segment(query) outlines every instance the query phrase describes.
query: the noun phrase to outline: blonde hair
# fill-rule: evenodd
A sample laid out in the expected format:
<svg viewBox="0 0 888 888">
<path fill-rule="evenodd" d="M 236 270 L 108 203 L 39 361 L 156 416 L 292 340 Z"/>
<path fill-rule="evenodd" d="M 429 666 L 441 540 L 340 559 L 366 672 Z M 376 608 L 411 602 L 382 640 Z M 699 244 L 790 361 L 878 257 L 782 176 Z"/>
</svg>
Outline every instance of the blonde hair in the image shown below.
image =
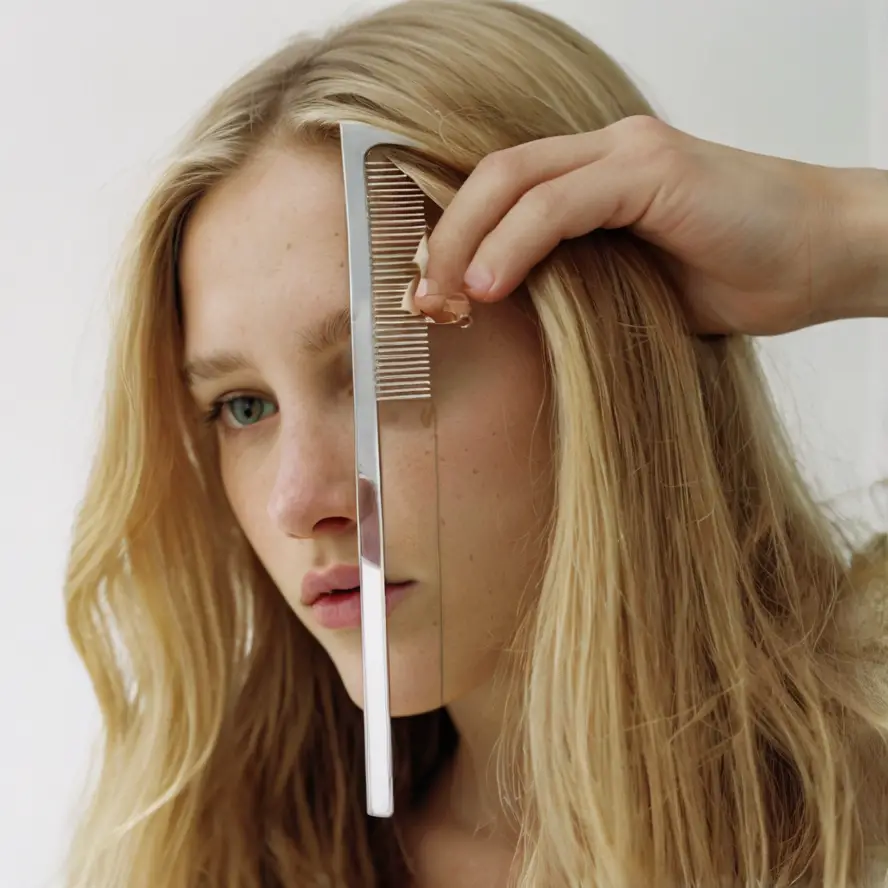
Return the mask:
<svg viewBox="0 0 888 888">
<path fill-rule="evenodd" d="M 561 245 L 525 282 L 546 343 L 554 411 L 557 494 L 544 583 L 514 642 L 523 663 L 511 713 L 516 729 L 502 759 L 521 766 L 502 781 L 521 829 L 516 881 L 520 888 L 756 885 L 812 884 L 848 888 L 862 878 L 868 847 L 886 842 L 884 821 L 861 795 L 881 793 L 886 719 L 884 619 L 866 604 L 885 592 L 885 549 L 866 559 L 867 583 L 851 579 L 845 549 L 802 485 L 772 412 L 751 344 L 739 337 L 712 341 L 689 337 L 671 278 L 656 252 L 625 232 L 600 232 Z M 394 822 L 368 819 L 363 810 L 361 714 L 348 700 L 330 660 L 298 622 L 246 544 L 218 487 L 212 442 L 198 430 L 180 374 L 182 339 L 176 305 L 175 236 L 195 203 L 267 144 L 335 144 L 339 119 L 359 120 L 408 135 L 425 149 L 397 160 L 442 207 L 483 157 L 543 137 L 595 130 L 620 120 L 643 129 L 652 110 L 613 60 L 575 31 L 540 12 L 500 0 L 412 0 L 359 19 L 318 39 L 297 39 L 238 79 L 202 115 L 146 203 L 133 231 L 109 373 L 103 436 L 76 528 L 66 586 L 70 635 L 93 680 L 104 720 L 101 769 L 71 850 L 71 888 L 158 888 L 406 885 L 410 868 Z M 453 726 L 439 712 L 396 722 L 398 810 L 409 808 L 454 746 Z M 508 152 L 483 162 L 507 164 L 517 158 Z"/>
</svg>

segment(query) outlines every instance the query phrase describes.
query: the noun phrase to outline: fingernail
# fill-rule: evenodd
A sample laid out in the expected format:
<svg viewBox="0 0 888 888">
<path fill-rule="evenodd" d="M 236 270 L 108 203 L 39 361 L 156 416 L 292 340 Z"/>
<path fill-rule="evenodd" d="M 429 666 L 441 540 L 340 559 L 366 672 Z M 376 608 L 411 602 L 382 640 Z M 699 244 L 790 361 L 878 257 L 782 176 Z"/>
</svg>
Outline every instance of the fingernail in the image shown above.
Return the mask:
<svg viewBox="0 0 888 888">
<path fill-rule="evenodd" d="M 464 281 L 465 285 L 471 290 L 477 293 L 486 293 L 492 288 L 494 281 L 494 276 L 488 269 L 472 264 L 465 274 Z"/>
<path fill-rule="evenodd" d="M 414 295 L 414 300 L 420 303 L 425 302 L 438 294 L 438 288 L 436 282 L 430 279 L 423 278 L 419 282 Z"/>
</svg>

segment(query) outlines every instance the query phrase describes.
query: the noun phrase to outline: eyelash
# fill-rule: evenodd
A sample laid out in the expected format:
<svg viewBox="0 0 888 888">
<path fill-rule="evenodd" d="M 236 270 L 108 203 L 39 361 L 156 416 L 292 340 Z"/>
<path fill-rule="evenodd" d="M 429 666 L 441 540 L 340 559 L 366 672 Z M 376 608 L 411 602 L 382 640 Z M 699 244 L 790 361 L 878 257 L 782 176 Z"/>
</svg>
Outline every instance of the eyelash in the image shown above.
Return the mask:
<svg viewBox="0 0 888 888">
<path fill-rule="evenodd" d="M 251 399 L 273 403 L 270 399 L 250 394 L 239 393 L 223 396 L 211 402 L 209 406 L 202 414 L 201 419 L 203 423 L 208 426 L 218 425 L 222 417 L 222 411 L 232 402 L 242 399 Z M 227 432 L 237 432 L 244 431 L 251 426 L 229 425 L 222 422 L 222 428 Z M 349 372 L 347 379 L 347 391 L 350 396 L 353 392 L 351 373 Z M 261 421 L 251 425 L 259 425 Z"/>
<path fill-rule="evenodd" d="M 221 417 L 221 411 L 224 405 L 228 401 L 221 400 L 213 401 L 209 408 L 202 413 L 202 422 L 207 425 L 214 425 Z"/>
<path fill-rule="evenodd" d="M 267 399 L 252 395 L 237 394 L 223 397 L 212 402 L 209 407 L 204 413 L 202 417 L 203 423 L 210 426 L 219 424 L 222 417 L 222 411 L 230 404 L 235 401 L 242 399 L 253 399 L 259 401 L 266 401 Z M 237 432 L 244 431 L 251 426 L 238 426 L 236 423 L 231 425 L 222 423 L 222 428 L 227 432 Z"/>
</svg>

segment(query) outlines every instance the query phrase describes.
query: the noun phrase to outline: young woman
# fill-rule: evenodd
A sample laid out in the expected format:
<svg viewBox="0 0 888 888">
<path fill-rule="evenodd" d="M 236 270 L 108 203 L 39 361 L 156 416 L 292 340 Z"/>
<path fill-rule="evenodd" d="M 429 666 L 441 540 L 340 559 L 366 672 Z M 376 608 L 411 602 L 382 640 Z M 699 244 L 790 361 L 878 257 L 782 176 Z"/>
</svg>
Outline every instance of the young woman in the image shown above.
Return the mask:
<svg viewBox="0 0 888 888">
<path fill-rule="evenodd" d="M 887 711 L 884 544 L 853 553 L 815 507 L 785 447 L 750 343 L 740 334 L 776 332 L 843 316 L 885 314 L 888 289 L 888 177 L 879 171 L 820 169 L 707 144 L 666 127 L 610 58 L 570 28 L 526 7 L 487 0 L 415 0 L 380 11 L 319 39 L 297 39 L 223 91 L 199 120 L 144 207 L 133 234 L 108 385 L 104 433 L 77 527 L 66 592 L 70 633 L 94 681 L 105 723 L 102 769 L 72 850 L 70 884 L 79 888 L 306 888 L 310 886 L 593 888 L 876 885 L 885 873 Z M 432 554 L 413 528 L 425 505 L 413 431 L 395 428 L 397 472 L 387 476 L 388 565 L 403 591 L 389 617 L 397 769 L 395 819 L 365 816 L 359 632 L 326 625 L 303 594 L 320 573 L 356 564 L 345 225 L 336 124 L 349 118 L 409 135 L 424 150 L 397 153 L 396 161 L 440 208 L 418 305 L 432 315 L 451 294 L 471 296 L 472 327 L 431 329 L 439 456 L 441 556 L 446 582 L 436 592 Z M 434 680 L 444 606 L 445 700 Z"/>
</svg>

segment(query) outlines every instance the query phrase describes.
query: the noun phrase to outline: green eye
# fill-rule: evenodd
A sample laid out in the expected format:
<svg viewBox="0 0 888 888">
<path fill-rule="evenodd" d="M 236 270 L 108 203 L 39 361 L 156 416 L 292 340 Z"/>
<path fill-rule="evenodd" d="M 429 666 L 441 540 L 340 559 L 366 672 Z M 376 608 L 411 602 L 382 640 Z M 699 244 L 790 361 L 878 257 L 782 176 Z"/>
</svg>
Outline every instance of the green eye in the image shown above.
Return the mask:
<svg viewBox="0 0 888 888">
<path fill-rule="evenodd" d="M 229 424 L 236 428 L 240 428 L 253 425 L 273 414 L 277 408 L 271 402 L 261 398 L 250 396 L 237 396 L 226 401 L 223 406 Z"/>
</svg>

